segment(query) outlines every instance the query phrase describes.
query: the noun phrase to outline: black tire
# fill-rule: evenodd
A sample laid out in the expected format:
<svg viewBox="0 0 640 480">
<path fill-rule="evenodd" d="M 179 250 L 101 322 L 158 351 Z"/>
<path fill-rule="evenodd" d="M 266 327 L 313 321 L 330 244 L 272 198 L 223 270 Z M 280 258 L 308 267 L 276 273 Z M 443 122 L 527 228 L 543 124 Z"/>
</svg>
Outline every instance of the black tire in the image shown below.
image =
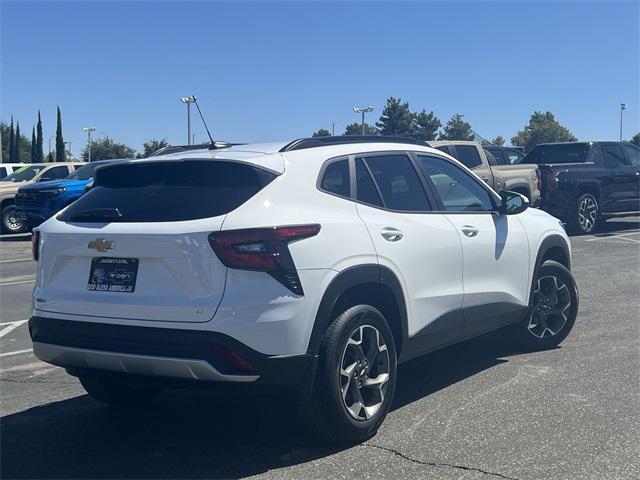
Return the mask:
<svg viewBox="0 0 640 480">
<path fill-rule="evenodd" d="M 127 408 L 135 408 L 143 406 L 154 400 L 163 390 L 162 385 L 158 383 L 120 376 L 105 374 L 85 374 L 79 377 L 79 379 L 82 385 L 89 395 L 99 402 L 112 406 Z"/>
<path fill-rule="evenodd" d="M 390 409 L 395 390 L 397 365 L 396 350 L 392 333 L 383 315 L 374 307 L 367 305 L 357 305 L 348 309 L 337 317 L 328 328 L 321 345 L 316 376 L 311 396 L 300 403 L 300 411 L 303 422 L 314 434 L 333 443 L 354 443 L 363 441 L 375 435 Z M 353 377 L 354 382 L 360 381 L 365 382 L 373 377 L 366 377 L 370 373 L 380 379 L 380 370 L 388 371 L 388 379 L 385 383 L 384 391 L 380 388 L 383 399 L 376 407 L 377 411 L 367 419 L 357 419 L 349 411 L 341 391 L 345 377 L 340 373 L 343 361 L 348 361 L 345 353 L 349 339 L 358 332 L 368 332 L 367 336 L 374 335 L 374 329 L 379 333 L 379 337 L 386 347 L 388 356 L 378 353 L 369 370 L 357 380 Z M 356 382 L 352 387 L 366 393 L 373 390 L 361 390 Z M 361 408 L 362 415 L 367 417 L 367 412 Z M 378 392 L 374 391 L 377 399 L 372 402 L 379 400 Z M 366 351 L 364 343 L 360 351 Z M 371 345 L 372 340 L 363 341 Z M 363 339 L 366 334 L 360 333 Z M 384 363 L 384 369 L 379 368 Z M 359 329 L 364 326 L 364 330 Z"/>
<path fill-rule="evenodd" d="M 599 206 L 597 198 L 592 193 L 586 193 L 579 196 L 575 202 L 572 216 L 569 220 L 568 227 L 570 233 L 580 235 L 588 235 L 596 232 L 600 223 Z"/>
<path fill-rule="evenodd" d="M 505 331 L 510 339 L 525 351 L 535 351 L 551 349 L 556 347 L 567 337 L 574 326 L 578 311 L 579 303 L 578 289 L 571 273 L 565 266 L 555 261 L 546 260 L 538 270 L 537 277 L 533 279 L 533 292 L 529 309 L 523 320 L 517 324 L 509 327 Z M 566 289 L 562 288 L 556 293 L 557 303 L 553 305 L 553 296 L 542 291 L 539 295 L 535 293 L 542 281 L 542 290 L 546 282 L 552 283 L 548 278 L 556 278 L 556 285 L 565 285 Z M 542 321 L 537 320 L 547 305 L 551 306 L 548 311 L 560 310 L 560 314 L 551 315 L 547 314 Z M 553 333 L 551 328 L 546 332 L 547 321 L 550 327 L 558 328 L 557 332 Z M 552 296 L 550 303 L 544 300 Z M 571 303 L 567 306 L 564 304 L 567 300 Z M 542 332 L 543 337 L 537 336 Z M 537 326 L 531 328 L 532 324 Z"/>
<path fill-rule="evenodd" d="M 22 232 L 26 230 L 24 224 L 15 218 L 15 207 L 12 203 L 2 208 L 2 233 L 13 234 Z"/>
</svg>

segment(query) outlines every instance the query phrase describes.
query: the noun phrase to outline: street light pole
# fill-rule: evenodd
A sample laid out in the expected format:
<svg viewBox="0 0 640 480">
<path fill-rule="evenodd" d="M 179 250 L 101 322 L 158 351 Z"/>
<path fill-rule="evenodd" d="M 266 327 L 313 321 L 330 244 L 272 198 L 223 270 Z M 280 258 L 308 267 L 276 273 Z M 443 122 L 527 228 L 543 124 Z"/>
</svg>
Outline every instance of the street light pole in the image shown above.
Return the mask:
<svg viewBox="0 0 640 480">
<path fill-rule="evenodd" d="M 190 113 L 190 107 L 191 103 L 195 103 L 197 99 L 194 95 L 187 97 L 181 97 L 180 100 L 183 104 L 184 102 L 187 106 L 187 135 L 188 145 L 192 144 L 191 126 Z"/>
<path fill-rule="evenodd" d="M 621 103 L 620 106 L 620 140 L 622 143 L 623 139 L 623 111 L 626 110 L 626 105 L 625 103 Z"/>
<path fill-rule="evenodd" d="M 362 115 L 361 119 L 362 135 L 365 135 L 365 113 L 368 113 L 374 110 L 374 107 L 370 106 L 366 106 L 368 107 L 353 107 L 353 111 L 356 113 L 361 113 Z"/>
<path fill-rule="evenodd" d="M 91 162 L 91 132 L 95 131 L 97 129 L 94 127 L 85 127 L 84 126 L 83 131 L 87 132 L 88 136 L 87 144 L 88 162 Z"/>
</svg>

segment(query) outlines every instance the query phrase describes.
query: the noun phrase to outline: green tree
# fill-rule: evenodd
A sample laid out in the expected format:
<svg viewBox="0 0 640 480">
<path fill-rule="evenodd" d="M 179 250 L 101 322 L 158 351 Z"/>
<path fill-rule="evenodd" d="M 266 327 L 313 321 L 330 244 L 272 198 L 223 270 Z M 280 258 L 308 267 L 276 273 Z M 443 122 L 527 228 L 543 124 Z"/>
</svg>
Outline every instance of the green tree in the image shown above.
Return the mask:
<svg viewBox="0 0 640 480">
<path fill-rule="evenodd" d="M 435 140 L 438 129 L 442 126 L 441 122 L 432 111 L 427 113 L 424 109 L 421 112 L 413 114 L 413 120 L 411 137 L 426 141 Z"/>
<path fill-rule="evenodd" d="M 473 140 L 475 136 L 471 128 L 470 124 L 463 119 L 463 115 L 459 114 L 454 114 L 449 120 L 445 126 L 439 137 L 440 140 L 457 140 L 468 141 Z"/>
<path fill-rule="evenodd" d="M 312 134 L 312 137 L 320 137 L 331 136 L 331 131 L 330 133 L 327 129 L 321 128 Z"/>
<path fill-rule="evenodd" d="M 20 162 L 21 155 L 20 148 L 22 142 L 19 124 L 19 122 L 16 122 L 16 127 L 14 139 L 13 144 L 13 150 L 12 154 L 13 162 Z"/>
<path fill-rule="evenodd" d="M 13 122 L 13 117 L 11 116 L 10 124 L 9 139 L 7 149 L 7 156 L 9 164 L 18 161 L 14 159 L 14 154 L 15 132 Z"/>
<path fill-rule="evenodd" d="M 1 146 L 2 152 L 2 163 L 9 163 L 9 143 L 11 135 L 10 128 L 6 123 L 0 121 L 0 134 L 2 142 Z"/>
<path fill-rule="evenodd" d="M 169 144 L 166 139 L 151 139 L 144 143 L 143 146 L 144 151 L 141 158 L 146 158 L 150 156 L 155 152 L 165 147 L 169 146 Z M 116 158 L 121 158 L 119 157 L 113 157 Z"/>
<path fill-rule="evenodd" d="M 35 150 L 36 154 L 36 158 L 35 162 L 40 163 L 44 161 L 43 146 L 43 135 L 42 124 L 40 112 L 38 109 L 38 119 L 36 129 L 36 145 Z"/>
<path fill-rule="evenodd" d="M 50 151 L 47 156 L 46 162 L 53 162 L 54 160 L 54 156 L 52 152 Z"/>
<path fill-rule="evenodd" d="M 578 140 L 568 129 L 559 123 L 551 112 L 545 112 L 535 111 L 532 115 L 528 124 L 511 139 L 512 144 L 518 146 L 524 146 L 526 152 L 530 152 L 537 144 L 552 142 L 574 141 Z"/>
<path fill-rule="evenodd" d="M 389 97 L 383 110 L 379 120 L 376 124 L 377 129 L 381 135 L 398 136 L 411 136 L 413 132 L 414 114 L 410 111 L 408 102 L 402 103 L 400 98 Z"/>
<path fill-rule="evenodd" d="M 91 160 L 93 161 L 110 159 L 129 158 L 134 158 L 136 153 L 134 149 L 124 144 L 114 142 L 111 138 L 103 138 L 105 139 L 93 140 L 91 142 Z M 83 160 L 88 162 L 88 152 L 86 146 L 81 155 Z"/>
<path fill-rule="evenodd" d="M 56 145 L 55 149 L 56 155 L 56 162 L 65 162 L 65 149 L 63 136 L 62 129 L 62 125 L 61 114 L 59 106 L 57 108 L 57 115 L 56 138 Z"/>
<path fill-rule="evenodd" d="M 363 130 L 361 122 L 353 122 L 355 123 L 348 124 L 345 128 L 344 135 L 362 135 Z M 373 126 L 365 122 L 364 127 L 364 135 L 375 135 L 378 133 L 377 129 Z"/>
<path fill-rule="evenodd" d="M 491 144 L 495 146 L 504 146 L 506 142 L 506 141 L 503 136 L 498 136 L 491 140 Z"/>
<path fill-rule="evenodd" d="M 35 127 L 33 127 L 32 130 L 31 151 L 31 161 L 32 163 L 36 163 L 38 162 L 37 158 L 36 147 L 37 143 L 36 138 Z"/>
<path fill-rule="evenodd" d="M 639 147 L 640 147 L 640 132 L 639 132 L 630 139 L 630 142 L 634 144 Z"/>
</svg>

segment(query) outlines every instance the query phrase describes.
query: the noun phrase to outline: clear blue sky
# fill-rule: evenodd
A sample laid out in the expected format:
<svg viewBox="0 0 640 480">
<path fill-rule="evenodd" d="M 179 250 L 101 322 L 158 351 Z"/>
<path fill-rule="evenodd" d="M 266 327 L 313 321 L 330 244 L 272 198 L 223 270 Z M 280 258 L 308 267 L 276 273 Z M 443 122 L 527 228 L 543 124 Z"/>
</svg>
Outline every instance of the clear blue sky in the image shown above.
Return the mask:
<svg viewBox="0 0 640 480">
<path fill-rule="evenodd" d="M 370 104 L 376 108 L 371 119 L 377 119 L 388 95 L 408 100 L 413 110 L 433 110 L 445 122 L 453 113 L 461 113 L 484 137 L 511 136 L 526 124 L 533 110 L 549 110 L 580 139 L 617 139 L 620 101 L 626 101 L 625 138 L 640 130 L 639 57 L 640 2 L 376 2 L 284 2 L 61 2 L 1 1 L 1 119 L 6 122 L 12 113 L 29 135 L 39 108 L 43 114 L 46 150 L 48 137 L 55 133 L 55 105 L 62 109 L 65 140 L 72 140 L 76 155 L 85 140 L 81 127 L 93 126 L 116 140 L 140 149 L 144 139 L 167 137 L 172 144 L 186 143 L 186 111 L 177 97 L 196 94 L 215 138 L 236 141 L 273 141 L 305 136 L 337 120 L 336 130 L 341 132 L 346 124 L 359 119 L 350 107 Z M 192 118 L 198 142 L 206 139 L 200 121 Z"/>
</svg>

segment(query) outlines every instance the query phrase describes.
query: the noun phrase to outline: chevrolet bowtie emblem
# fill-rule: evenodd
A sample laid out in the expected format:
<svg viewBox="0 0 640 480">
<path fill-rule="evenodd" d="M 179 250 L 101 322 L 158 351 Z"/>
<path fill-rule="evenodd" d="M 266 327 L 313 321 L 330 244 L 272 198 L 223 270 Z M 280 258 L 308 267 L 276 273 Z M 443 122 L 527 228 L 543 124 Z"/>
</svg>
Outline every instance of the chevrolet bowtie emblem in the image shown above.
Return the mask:
<svg viewBox="0 0 640 480">
<path fill-rule="evenodd" d="M 111 249 L 115 247 L 115 242 L 104 239 L 96 239 L 88 243 L 88 248 L 95 249 L 99 252 L 104 252 Z"/>
</svg>

